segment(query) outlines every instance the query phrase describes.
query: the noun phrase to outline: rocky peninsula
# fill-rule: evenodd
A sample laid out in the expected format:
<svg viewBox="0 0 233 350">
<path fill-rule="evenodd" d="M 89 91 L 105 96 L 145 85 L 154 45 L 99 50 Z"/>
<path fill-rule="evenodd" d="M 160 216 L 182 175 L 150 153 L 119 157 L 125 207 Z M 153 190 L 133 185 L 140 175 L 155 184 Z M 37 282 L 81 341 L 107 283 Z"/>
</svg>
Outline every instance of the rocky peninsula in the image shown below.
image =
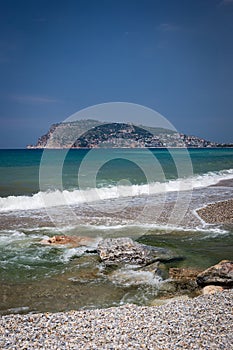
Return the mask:
<svg viewBox="0 0 233 350">
<path fill-rule="evenodd" d="M 39 148 L 50 148 L 54 149 L 71 148 L 75 149 L 82 148 L 122 148 L 142 148 L 146 147 L 151 148 L 168 148 L 173 147 L 177 148 L 191 147 L 189 148 L 222 147 L 228 146 L 215 143 L 196 136 L 192 136 L 177 132 L 173 130 L 149 126 L 139 125 L 134 125 L 131 123 L 121 123 L 103 122 L 96 120 L 88 119 L 86 120 L 79 120 L 72 122 L 57 123 L 52 125 L 47 133 L 38 138 L 38 140 L 35 145 L 29 145 L 26 147 L 30 149 Z"/>
</svg>

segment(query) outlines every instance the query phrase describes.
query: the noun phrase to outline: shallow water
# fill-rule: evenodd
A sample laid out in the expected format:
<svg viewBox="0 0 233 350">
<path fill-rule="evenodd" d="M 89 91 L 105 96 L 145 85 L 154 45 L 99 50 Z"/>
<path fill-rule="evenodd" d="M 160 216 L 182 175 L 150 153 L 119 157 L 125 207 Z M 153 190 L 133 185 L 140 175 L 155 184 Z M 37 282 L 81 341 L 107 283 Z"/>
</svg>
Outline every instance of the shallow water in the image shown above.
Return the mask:
<svg viewBox="0 0 233 350">
<path fill-rule="evenodd" d="M 63 175 L 66 191 L 66 205 L 57 205 L 56 200 L 60 198 L 56 188 L 51 188 L 47 198 L 46 208 L 41 204 L 38 192 L 38 170 L 42 151 L 25 151 L 6 153 L 1 164 L 0 233 L 0 295 L 0 313 L 58 311 L 71 309 L 105 307 L 127 303 L 149 304 L 156 298 L 163 296 L 158 290 L 158 285 L 163 282 L 150 271 L 143 271 L 133 266 L 122 266 L 117 269 L 107 268 L 100 261 L 97 254 L 85 248 L 52 247 L 41 245 L 40 240 L 59 234 L 78 235 L 101 238 L 112 237 L 130 237 L 146 244 L 170 248 L 180 259 L 166 264 L 166 268 L 173 267 L 191 267 L 206 268 L 224 259 L 232 259 L 233 243 L 233 229 L 231 225 L 206 225 L 195 213 L 195 209 L 212 202 L 233 198 L 232 180 L 233 176 L 233 150 L 192 150 L 191 157 L 195 174 L 191 177 L 179 179 L 167 151 L 158 151 L 158 158 L 166 171 L 167 176 L 166 183 L 157 181 L 149 185 L 149 193 L 142 173 L 119 159 L 120 150 L 114 150 L 118 160 L 116 164 L 110 162 L 98 173 L 98 196 L 89 188 L 85 188 L 84 199 L 80 200 L 79 188 L 74 189 L 76 178 L 73 171 L 77 166 L 73 159 L 82 160 L 87 151 L 79 153 L 71 152 Z M 144 152 L 136 149 L 133 156 L 146 163 Z M 122 150 L 126 154 L 131 154 L 131 150 Z M 178 154 L 181 160 L 183 156 L 177 149 Z M 125 183 L 118 183 L 122 177 Z M 50 186 L 53 181 L 49 178 Z"/>
<path fill-rule="evenodd" d="M 156 297 L 160 297 L 164 294 L 158 293 L 158 283 L 162 282 L 151 272 L 143 272 L 132 266 L 117 269 L 107 268 L 100 262 L 98 256 L 93 253 L 85 253 L 84 248 L 59 248 L 43 246 L 38 241 L 50 232 L 42 229 L 39 233 L 13 235 L 12 240 L 5 248 L 5 257 L 1 256 L 2 261 L 1 280 L 1 313 L 22 312 L 32 312 L 57 311 L 82 308 L 105 307 L 130 303 L 135 303 L 141 305 L 149 305 Z M 218 231 L 209 230 L 197 231 L 175 231 L 168 233 L 152 229 L 138 241 L 147 244 L 168 248 L 184 259 L 169 263 L 166 267 L 192 267 L 205 268 L 223 259 L 232 259 L 233 231 L 230 227 L 223 227 Z M 129 236 L 130 230 L 126 230 L 124 235 Z"/>
</svg>

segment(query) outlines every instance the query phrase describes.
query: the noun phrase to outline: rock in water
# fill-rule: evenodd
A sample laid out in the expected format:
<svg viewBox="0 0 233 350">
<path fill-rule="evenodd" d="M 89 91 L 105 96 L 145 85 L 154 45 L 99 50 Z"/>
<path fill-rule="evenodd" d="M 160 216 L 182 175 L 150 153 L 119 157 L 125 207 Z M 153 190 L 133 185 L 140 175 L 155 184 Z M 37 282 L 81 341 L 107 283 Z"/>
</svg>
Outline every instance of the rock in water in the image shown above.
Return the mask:
<svg viewBox="0 0 233 350">
<path fill-rule="evenodd" d="M 225 260 L 224 260 L 209 268 L 201 273 L 197 276 L 197 282 L 199 286 L 203 287 L 207 285 L 218 285 L 228 287 L 233 287 L 233 261 Z"/>
<path fill-rule="evenodd" d="M 171 284 L 176 285 L 176 292 L 198 293 L 198 286 L 196 280 L 197 276 L 201 271 L 200 269 L 192 268 L 170 268 L 169 271 L 169 276 L 171 281 L 166 283 L 163 287 L 163 290 L 167 285 Z"/>
<path fill-rule="evenodd" d="M 207 285 L 209 286 L 205 286 L 202 291 L 203 296 L 204 295 L 209 294 L 213 294 L 218 292 L 222 292 L 224 290 L 223 287 L 214 285 Z"/>
<path fill-rule="evenodd" d="M 197 276 L 202 272 L 202 270 L 194 268 L 170 268 L 169 271 L 169 277 L 172 279 L 184 281 L 189 281 L 196 280 Z"/>
<path fill-rule="evenodd" d="M 162 248 L 149 246 L 136 242 L 129 238 L 108 238 L 100 241 L 98 245 L 97 250 L 99 254 L 101 259 L 106 265 L 110 265 L 122 263 L 125 263 L 141 265 L 147 265 L 152 263 L 156 261 L 168 261 L 174 259 L 174 255 L 166 249 Z"/>
<path fill-rule="evenodd" d="M 40 242 L 40 243 L 50 245 L 67 245 L 71 247 L 89 246 L 95 243 L 96 241 L 97 240 L 90 237 L 78 236 L 70 236 L 60 235 L 62 236 L 57 235 L 59 236 L 54 236 L 48 239 L 45 239 Z"/>
</svg>

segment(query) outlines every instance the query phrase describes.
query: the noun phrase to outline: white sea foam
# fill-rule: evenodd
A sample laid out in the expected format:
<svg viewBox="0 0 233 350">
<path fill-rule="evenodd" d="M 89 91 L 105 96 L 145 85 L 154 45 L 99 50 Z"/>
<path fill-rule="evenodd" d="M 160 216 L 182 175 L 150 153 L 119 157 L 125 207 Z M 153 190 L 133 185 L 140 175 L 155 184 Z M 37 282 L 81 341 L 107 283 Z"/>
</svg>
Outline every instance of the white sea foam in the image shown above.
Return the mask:
<svg viewBox="0 0 233 350">
<path fill-rule="evenodd" d="M 127 266 L 115 271 L 107 277 L 113 282 L 113 283 L 118 285 L 118 284 L 126 286 L 139 285 L 143 285 L 147 284 L 157 286 L 162 282 L 162 278 L 159 276 L 155 276 L 154 272 L 146 271 L 135 270 L 134 268 L 130 268 L 130 266 Z"/>
<path fill-rule="evenodd" d="M 94 242 L 88 246 L 82 246 L 74 248 L 68 248 L 64 245 L 65 246 L 60 246 L 60 249 L 64 249 L 63 253 L 60 257 L 60 260 L 65 263 L 69 261 L 73 258 L 82 256 L 84 254 L 88 251 L 97 249 L 98 243 L 100 240 L 100 238 L 99 238 Z"/>
<path fill-rule="evenodd" d="M 72 258 L 76 257 L 80 257 L 81 256 L 86 252 L 87 248 L 85 247 L 80 247 L 76 248 L 64 249 L 64 251 L 62 255 L 60 256 L 60 260 L 63 262 L 69 262 Z"/>
<path fill-rule="evenodd" d="M 89 225 L 91 224 L 80 226 L 89 229 L 90 230 L 100 231 L 104 234 L 104 231 L 108 231 L 108 233 L 112 231 L 116 231 L 118 232 L 132 229 L 131 230 L 135 233 L 135 230 L 139 229 L 140 230 L 146 230 L 144 229 L 151 230 L 156 230 L 156 231 L 158 235 L 165 234 L 172 231 L 177 232 L 192 232 L 196 231 L 206 233 L 227 234 L 229 231 L 225 229 L 217 227 L 213 225 L 209 224 L 205 224 L 205 226 L 190 227 L 186 227 L 173 225 L 164 224 L 160 224 L 154 223 L 156 224 L 140 223 L 133 223 L 135 224 L 109 225 Z M 129 231 L 127 234 L 130 235 Z"/>
<path fill-rule="evenodd" d="M 0 198 L 0 212 L 6 212 L 18 210 L 32 210 L 67 205 L 75 205 L 102 200 L 137 196 L 158 194 L 170 192 L 189 191 L 198 188 L 206 187 L 217 183 L 222 180 L 233 179 L 233 169 L 228 170 L 222 170 L 218 172 L 209 172 L 205 174 L 175 180 L 171 180 L 165 183 L 157 182 L 149 184 L 125 186 L 117 186 L 79 190 L 67 191 L 69 190 L 59 191 L 60 190 L 45 192 L 39 192 L 31 196 L 9 196 L 4 198 Z"/>
<path fill-rule="evenodd" d="M 0 234 L 0 246 L 15 242 L 19 242 L 26 239 L 28 237 L 22 232 L 20 232 L 16 230 L 9 230 L 7 231 L 1 231 Z"/>
</svg>

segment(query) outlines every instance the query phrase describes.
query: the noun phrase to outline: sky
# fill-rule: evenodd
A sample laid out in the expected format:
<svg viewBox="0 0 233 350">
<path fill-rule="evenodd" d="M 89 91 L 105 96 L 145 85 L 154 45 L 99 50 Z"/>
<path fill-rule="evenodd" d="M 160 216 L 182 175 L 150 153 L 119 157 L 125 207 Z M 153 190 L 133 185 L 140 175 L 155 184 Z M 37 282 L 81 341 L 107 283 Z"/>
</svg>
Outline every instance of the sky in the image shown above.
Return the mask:
<svg viewBox="0 0 233 350">
<path fill-rule="evenodd" d="M 199 136 L 215 142 L 233 142 L 233 0 L 55 0 L 0 0 L 0 148 L 23 148 L 28 144 L 35 144 L 38 137 L 47 132 L 51 124 L 62 121 L 79 110 L 97 104 L 111 102 L 126 102 L 139 104 L 155 110 L 165 117 L 179 132 Z M 149 122 L 144 117 L 143 124 Z"/>
</svg>

